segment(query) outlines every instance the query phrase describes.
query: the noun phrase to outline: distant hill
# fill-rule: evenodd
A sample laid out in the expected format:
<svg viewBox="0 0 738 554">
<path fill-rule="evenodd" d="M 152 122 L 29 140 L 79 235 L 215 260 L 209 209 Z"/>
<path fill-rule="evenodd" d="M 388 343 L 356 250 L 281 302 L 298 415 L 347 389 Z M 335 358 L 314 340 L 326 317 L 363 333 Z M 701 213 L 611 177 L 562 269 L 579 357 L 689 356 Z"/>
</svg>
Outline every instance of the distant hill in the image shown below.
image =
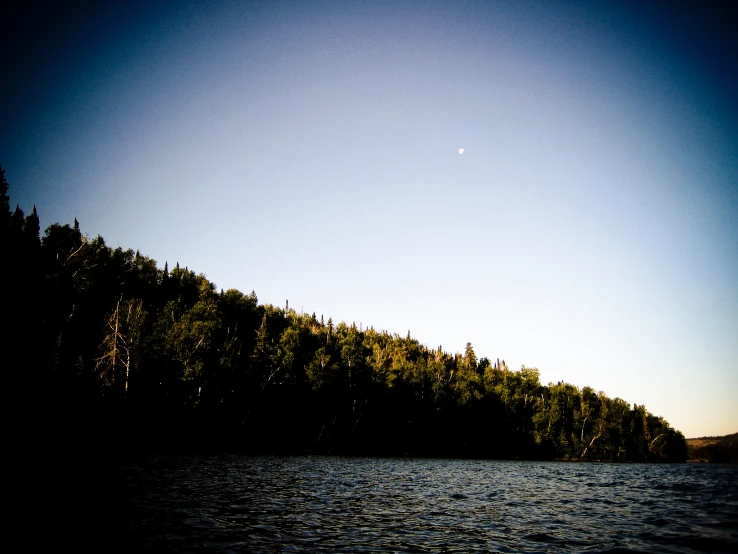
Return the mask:
<svg viewBox="0 0 738 554">
<path fill-rule="evenodd" d="M 738 463 L 738 432 L 724 436 L 692 438 L 686 439 L 688 451 L 688 461 L 695 462 Z"/>
</svg>

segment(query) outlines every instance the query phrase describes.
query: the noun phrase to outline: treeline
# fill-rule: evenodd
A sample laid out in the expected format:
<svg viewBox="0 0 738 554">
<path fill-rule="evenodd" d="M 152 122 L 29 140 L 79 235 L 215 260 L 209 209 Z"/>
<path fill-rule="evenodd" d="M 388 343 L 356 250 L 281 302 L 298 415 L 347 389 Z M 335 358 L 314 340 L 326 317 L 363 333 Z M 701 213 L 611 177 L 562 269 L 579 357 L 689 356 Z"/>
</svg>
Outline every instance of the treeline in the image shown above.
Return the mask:
<svg viewBox="0 0 738 554">
<path fill-rule="evenodd" d="M 135 251 L 108 247 L 101 236 L 91 239 L 82 233 L 76 220 L 73 225 L 52 224 L 41 238 L 37 210 L 26 216 L 20 208 L 11 209 L 3 170 L 0 231 L 6 270 L 5 332 L 4 359 L 14 361 L 5 370 L 11 381 L 12 427 L 22 440 L 76 440 L 89 445 L 218 446 L 258 452 L 325 452 L 619 461 L 685 461 L 687 452 L 684 436 L 643 407 L 563 382 L 541 385 L 537 368 L 509 369 L 504 361 L 479 358 L 469 343 L 462 354 L 425 346 L 414 338 L 298 312 L 290 308 L 258 303 L 255 292 L 219 291 L 204 276 L 181 266 L 159 268 L 155 261 Z"/>
<path fill-rule="evenodd" d="M 688 459 L 692 461 L 700 461 L 722 463 L 738 463 L 738 432 L 720 437 L 704 437 L 700 439 L 688 439 Z"/>
</svg>

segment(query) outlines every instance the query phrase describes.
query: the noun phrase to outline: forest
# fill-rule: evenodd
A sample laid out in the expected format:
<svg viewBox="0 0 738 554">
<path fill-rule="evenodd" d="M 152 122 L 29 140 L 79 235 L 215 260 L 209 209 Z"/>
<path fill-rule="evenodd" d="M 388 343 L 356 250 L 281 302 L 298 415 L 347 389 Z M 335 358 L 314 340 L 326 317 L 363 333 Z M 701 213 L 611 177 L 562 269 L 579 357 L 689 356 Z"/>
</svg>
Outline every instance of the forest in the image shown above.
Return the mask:
<svg viewBox="0 0 738 554">
<path fill-rule="evenodd" d="M 688 461 L 723 463 L 738 463 L 738 433 L 734 433 L 729 435 L 716 437 L 706 437 L 687 439 L 688 457 Z"/>
<path fill-rule="evenodd" d="M 102 237 L 91 238 L 81 232 L 79 223 L 50 225 L 42 235 L 36 207 L 28 216 L 18 207 L 12 210 L 4 171 L 1 167 L 0 245 L 5 262 L 3 347 L 9 434 L 21 446 L 103 449 L 221 449 L 258 453 L 322 453 L 643 462 L 683 462 L 688 457 L 685 436 L 642 406 L 564 382 L 541 384 L 537 368 L 509 369 L 504 360 L 479 357 L 469 342 L 463 352 L 452 353 L 422 344 L 416 338 L 294 311 L 289 305 L 259 304 L 256 293 L 217 289 L 204 275 L 177 264 L 170 268 L 134 250 L 108 247 Z"/>
</svg>

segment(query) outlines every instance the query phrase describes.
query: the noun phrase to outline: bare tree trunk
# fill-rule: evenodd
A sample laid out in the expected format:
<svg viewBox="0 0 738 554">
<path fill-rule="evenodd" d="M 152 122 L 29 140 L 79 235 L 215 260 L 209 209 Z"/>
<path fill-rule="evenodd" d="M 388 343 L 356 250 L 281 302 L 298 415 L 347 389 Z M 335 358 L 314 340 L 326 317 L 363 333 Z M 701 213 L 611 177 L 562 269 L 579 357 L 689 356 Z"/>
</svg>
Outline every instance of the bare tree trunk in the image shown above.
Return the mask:
<svg viewBox="0 0 738 554">
<path fill-rule="evenodd" d="M 114 316 L 115 320 L 114 339 L 113 343 L 112 362 L 113 369 L 112 372 L 112 384 L 114 387 L 116 368 L 116 362 L 118 357 L 117 350 L 117 344 L 119 336 L 119 307 L 120 301 L 117 301 L 116 308 Z"/>
<path fill-rule="evenodd" d="M 580 459 L 583 459 L 586 454 L 588 450 L 601 435 L 602 434 L 599 434 L 594 437 L 593 438 L 590 443 L 584 450 L 580 457 Z"/>
<path fill-rule="evenodd" d="M 588 416 L 587 416 L 584 421 L 582 427 L 581 433 L 580 442 L 583 442 L 583 438 L 585 426 L 588 419 Z"/>
</svg>

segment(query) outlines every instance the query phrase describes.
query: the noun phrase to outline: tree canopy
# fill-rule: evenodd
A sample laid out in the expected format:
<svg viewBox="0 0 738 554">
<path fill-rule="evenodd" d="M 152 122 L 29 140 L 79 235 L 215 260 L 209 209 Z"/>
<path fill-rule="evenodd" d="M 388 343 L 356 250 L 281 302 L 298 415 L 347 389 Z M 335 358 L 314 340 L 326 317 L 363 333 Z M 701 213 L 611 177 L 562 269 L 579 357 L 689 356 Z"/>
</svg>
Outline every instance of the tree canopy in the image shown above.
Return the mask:
<svg viewBox="0 0 738 554">
<path fill-rule="evenodd" d="M 215 445 L 250 451 L 325 452 L 619 461 L 685 461 L 687 449 L 683 435 L 644 407 L 564 382 L 541 384 L 537 368 L 509 369 L 504 361 L 479 358 L 470 342 L 461 354 L 428 347 L 412 337 L 342 322 L 267 304 L 259 304 L 255 293 L 246 294 L 234 289 L 220 291 L 203 275 L 179 266 L 159 268 L 157 262 L 136 251 L 108 247 L 102 237 L 91 238 L 81 232 L 79 223 L 50 225 L 41 237 L 36 209 L 27 217 L 19 207 L 12 212 L 4 172 L 0 167 L 0 239 L 5 260 L 6 321 L 12 322 L 3 345 L 13 378 L 17 412 L 28 413 L 23 433 L 32 436 L 49 421 L 74 413 L 77 425 L 94 429 L 99 440 L 156 444 Z"/>
</svg>

